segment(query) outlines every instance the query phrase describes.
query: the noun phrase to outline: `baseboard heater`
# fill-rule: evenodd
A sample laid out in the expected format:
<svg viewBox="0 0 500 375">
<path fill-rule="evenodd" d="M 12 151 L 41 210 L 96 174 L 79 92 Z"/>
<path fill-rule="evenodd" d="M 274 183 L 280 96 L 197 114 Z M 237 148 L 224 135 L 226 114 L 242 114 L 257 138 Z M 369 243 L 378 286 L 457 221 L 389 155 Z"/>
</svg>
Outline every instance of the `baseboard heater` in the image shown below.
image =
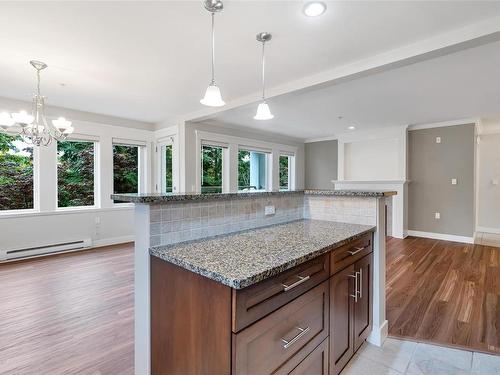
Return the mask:
<svg viewBox="0 0 500 375">
<path fill-rule="evenodd" d="M 54 244 L 42 246 L 24 248 L 20 249 L 9 250 L 2 252 L 4 254 L 0 254 L 0 261 L 8 261 L 22 259 L 26 258 L 43 256 L 58 253 L 71 251 L 88 248 L 92 247 L 92 240 L 89 238 L 85 239 Z"/>
</svg>

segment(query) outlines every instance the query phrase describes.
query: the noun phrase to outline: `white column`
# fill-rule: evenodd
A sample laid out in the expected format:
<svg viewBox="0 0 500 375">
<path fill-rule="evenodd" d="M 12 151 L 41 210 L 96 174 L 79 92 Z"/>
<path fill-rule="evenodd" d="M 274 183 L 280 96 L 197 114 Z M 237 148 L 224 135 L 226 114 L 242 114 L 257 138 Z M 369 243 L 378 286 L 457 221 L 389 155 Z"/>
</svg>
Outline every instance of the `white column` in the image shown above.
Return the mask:
<svg viewBox="0 0 500 375">
<path fill-rule="evenodd" d="M 372 331 L 367 340 L 374 345 L 381 346 L 387 337 L 388 333 L 388 323 L 386 319 L 386 262 L 385 229 L 385 198 L 376 198 L 376 232 L 374 233 L 373 252 L 373 326 Z"/>
<path fill-rule="evenodd" d="M 151 367 L 150 362 L 150 263 L 149 258 L 150 236 L 150 206 L 145 204 L 137 204 L 135 207 L 135 246 L 134 257 L 135 277 L 134 282 L 135 336 L 134 340 L 135 346 L 135 374 L 145 375 L 149 375 Z"/>
<path fill-rule="evenodd" d="M 38 189 L 38 200 L 39 210 L 42 212 L 54 211 L 57 207 L 57 142 L 53 141 L 48 147 L 34 147 L 34 151 L 38 159 L 39 168 L 35 176 L 36 182 Z"/>
</svg>

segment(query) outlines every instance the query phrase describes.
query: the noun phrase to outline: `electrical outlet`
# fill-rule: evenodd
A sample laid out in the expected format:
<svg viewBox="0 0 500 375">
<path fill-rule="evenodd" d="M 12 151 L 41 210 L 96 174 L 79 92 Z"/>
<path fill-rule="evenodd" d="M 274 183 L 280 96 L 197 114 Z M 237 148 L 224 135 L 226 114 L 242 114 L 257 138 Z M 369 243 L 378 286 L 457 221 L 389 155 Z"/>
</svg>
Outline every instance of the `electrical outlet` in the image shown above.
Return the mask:
<svg viewBox="0 0 500 375">
<path fill-rule="evenodd" d="M 266 216 L 270 215 L 274 215 L 275 213 L 275 206 L 273 205 L 269 205 L 271 206 L 265 206 L 265 214 Z"/>
<path fill-rule="evenodd" d="M 437 212 L 435 214 L 435 219 L 440 219 L 440 214 L 441 213 Z"/>
<path fill-rule="evenodd" d="M 439 144 L 441 143 L 441 137 L 436 137 L 436 143 Z"/>
<path fill-rule="evenodd" d="M 451 180 L 451 184 L 453 185 L 457 185 L 457 179 L 456 178 L 452 178 Z"/>
<path fill-rule="evenodd" d="M 499 183 L 498 179 L 497 178 L 493 178 L 491 181 L 492 185 L 498 185 Z"/>
<path fill-rule="evenodd" d="M 100 216 L 96 216 L 95 219 L 95 223 L 96 225 L 100 225 L 101 224 L 101 220 Z"/>
</svg>

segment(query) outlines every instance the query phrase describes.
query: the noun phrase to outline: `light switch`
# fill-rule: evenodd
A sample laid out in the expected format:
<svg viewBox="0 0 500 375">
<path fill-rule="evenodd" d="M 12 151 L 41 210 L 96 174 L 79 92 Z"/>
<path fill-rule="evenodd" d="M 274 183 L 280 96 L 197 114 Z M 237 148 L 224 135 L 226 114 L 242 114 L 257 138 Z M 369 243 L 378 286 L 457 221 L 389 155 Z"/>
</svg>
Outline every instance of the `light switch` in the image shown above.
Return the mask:
<svg viewBox="0 0 500 375">
<path fill-rule="evenodd" d="M 452 185 L 457 185 L 457 179 L 456 178 L 452 178 L 451 181 Z"/>
<path fill-rule="evenodd" d="M 436 143 L 439 144 L 441 143 L 441 137 L 436 137 Z"/>
<path fill-rule="evenodd" d="M 492 185 L 498 185 L 499 182 L 497 178 L 495 178 L 491 180 Z"/>
<path fill-rule="evenodd" d="M 441 213 L 437 212 L 435 214 L 435 219 L 440 219 L 440 214 Z"/>
</svg>

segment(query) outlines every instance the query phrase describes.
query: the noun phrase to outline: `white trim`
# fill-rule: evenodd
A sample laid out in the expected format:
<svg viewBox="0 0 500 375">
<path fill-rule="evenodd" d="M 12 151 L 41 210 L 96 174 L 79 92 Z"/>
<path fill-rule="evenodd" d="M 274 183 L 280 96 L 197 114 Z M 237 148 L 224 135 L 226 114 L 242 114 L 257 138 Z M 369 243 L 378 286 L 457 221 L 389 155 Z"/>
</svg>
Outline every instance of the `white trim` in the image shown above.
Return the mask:
<svg viewBox="0 0 500 375">
<path fill-rule="evenodd" d="M 376 346 L 381 347 L 387 338 L 388 336 L 388 322 L 389 321 L 385 320 L 380 327 L 374 327 L 369 335 L 367 339 L 368 342 Z"/>
<path fill-rule="evenodd" d="M 134 204 L 117 204 L 111 207 L 101 208 L 91 206 L 85 207 L 76 207 L 60 208 L 54 211 L 38 211 L 30 210 L 30 212 L 0 212 L 0 220 L 5 219 L 9 219 L 27 217 L 49 216 L 58 215 L 74 214 L 91 213 L 107 212 L 111 211 L 132 210 L 134 209 Z"/>
<path fill-rule="evenodd" d="M 114 245 L 123 243 L 134 242 L 135 238 L 135 235 L 130 235 L 128 236 L 114 237 L 101 239 L 93 240 L 93 244 L 91 248 L 96 248 L 106 246 Z"/>
<path fill-rule="evenodd" d="M 361 180 L 331 180 L 332 183 L 337 184 L 354 184 L 352 183 L 361 184 L 405 184 L 411 182 L 408 180 L 371 180 L 373 181 L 365 180 L 367 181 Z"/>
<path fill-rule="evenodd" d="M 441 122 L 413 125 L 409 125 L 408 128 L 409 131 L 426 129 L 443 127 L 454 126 L 459 126 L 464 125 L 475 124 L 479 122 L 479 118 L 464 118 L 466 119 L 461 119 Z"/>
<path fill-rule="evenodd" d="M 144 147 L 147 145 L 147 142 L 143 140 L 128 139 L 118 138 L 113 137 L 112 140 L 112 144 L 115 145 L 131 146 Z"/>
<path fill-rule="evenodd" d="M 310 143 L 326 141 L 338 140 L 338 136 L 333 135 L 331 136 L 320 137 L 314 138 L 308 138 L 304 140 L 304 143 Z"/>
<path fill-rule="evenodd" d="M 474 244 L 474 237 L 461 236 L 455 235 L 437 233 L 420 231 L 408 230 L 408 235 L 410 236 L 426 238 L 442 240 L 449 241 L 465 243 Z"/>
<path fill-rule="evenodd" d="M 481 226 L 477 226 L 476 229 L 476 233 L 478 232 L 485 233 L 500 234 L 500 228 L 485 227 Z"/>
</svg>

